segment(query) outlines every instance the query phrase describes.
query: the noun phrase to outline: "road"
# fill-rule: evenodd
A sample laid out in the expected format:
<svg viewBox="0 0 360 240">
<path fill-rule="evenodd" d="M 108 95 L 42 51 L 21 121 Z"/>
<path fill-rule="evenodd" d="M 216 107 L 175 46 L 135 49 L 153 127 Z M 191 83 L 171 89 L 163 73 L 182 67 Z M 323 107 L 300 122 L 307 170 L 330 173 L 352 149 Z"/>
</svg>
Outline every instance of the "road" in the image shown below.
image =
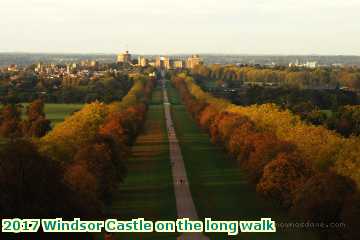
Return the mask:
<svg viewBox="0 0 360 240">
<path fill-rule="evenodd" d="M 176 134 L 173 124 L 171 113 L 171 105 L 168 98 L 166 87 L 165 80 L 162 80 L 163 98 L 164 104 L 165 118 L 168 136 L 170 157 L 172 169 L 173 182 L 176 201 L 177 212 L 178 218 L 188 218 L 194 221 L 199 220 L 189 187 L 188 180 L 184 163 L 181 151 Z M 185 233 L 177 239 L 186 240 L 200 240 L 210 239 L 201 233 Z"/>
</svg>

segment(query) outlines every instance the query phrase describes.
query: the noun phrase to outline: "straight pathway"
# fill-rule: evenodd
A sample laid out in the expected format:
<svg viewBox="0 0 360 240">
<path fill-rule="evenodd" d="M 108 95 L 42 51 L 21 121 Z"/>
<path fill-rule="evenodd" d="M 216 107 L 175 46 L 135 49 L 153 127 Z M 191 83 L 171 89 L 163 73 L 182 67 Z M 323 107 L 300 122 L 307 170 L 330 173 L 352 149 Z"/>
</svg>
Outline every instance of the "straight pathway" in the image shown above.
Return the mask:
<svg viewBox="0 0 360 240">
<path fill-rule="evenodd" d="M 194 221 L 199 220 L 195 206 L 192 197 L 188 183 L 188 180 L 184 163 L 182 156 L 180 147 L 176 135 L 171 116 L 171 110 L 166 89 L 165 81 L 163 78 L 162 82 L 163 96 L 165 116 L 169 145 L 169 150 L 172 169 L 173 182 L 176 201 L 177 212 L 178 218 L 188 218 Z M 185 233 L 178 238 L 179 239 L 188 240 L 209 239 L 201 233 Z"/>
</svg>

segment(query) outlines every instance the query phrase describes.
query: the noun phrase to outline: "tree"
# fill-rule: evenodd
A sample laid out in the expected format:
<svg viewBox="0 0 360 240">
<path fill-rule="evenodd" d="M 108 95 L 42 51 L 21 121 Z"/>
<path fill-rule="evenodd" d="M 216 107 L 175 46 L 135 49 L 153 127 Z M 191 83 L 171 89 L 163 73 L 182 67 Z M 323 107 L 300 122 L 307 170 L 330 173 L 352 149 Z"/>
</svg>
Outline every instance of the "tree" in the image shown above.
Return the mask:
<svg viewBox="0 0 360 240">
<path fill-rule="evenodd" d="M 266 197 L 277 201 L 281 205 L 285 207 L 290 207 L 292 204 L 294 192 L 302 186 L 312 173 L 311 169 L 307 165 L 298 153 L 280 153 L 274 160 L 270 162 L 265 166 L 263 174 L 256 188 L 258 192 Z"/>
<path fill-rule="evenodd" d="M 267 132 L 260 133 L 254 134 L 249 138 L 251 138 L 252 150 L 249 155 L 249 157 L 246 162 L 245 160 L 242 164 L 249 173 L 250 178 L 253 182 L 257 183 L 263 175 L 263 170 L 266 165 L 273 160 L 280 154 L 290 154 L 295 151 L 296 147 L 292 144 L 288 142 L 278 140 L 274 134 Z"/>
<path fill-rule="evenodd" d="M 345 142 L 342 146 L 338 153 L 337 160 L 335 163 L 333 168 L 338 174 L 349 177 L 353 180 L 360 186 L 360 153 L 359 155 L 360 149 L 360 141 L 359 137 L 351 137 L 347 139 L 346 140 Z"/>
<path fill-rule="evenodd" d="M 199 122 L 200 126 L 204 129 L 208 129 L 215 117 L 219 112 L 211 105 L 209 105 L 204 108 L 204 110 L 200 113 L 199 118 Z"/>
<path fill-rule="evenodd" d="M 98 185 L 97 190 L 97 196 L 99 196 L 100 200 L 104 202 L 109 202 L 112 194 L 115 190 L 119 183 L 122 179 L 116 178 L 119 176 L 116 171 L 117 157 L 108 144 L 99 136 L 94 141 L 84 145 L 78 151 L 74 157 L 73 164 L 79 166 L 83 166 L 83 172 L 87 172 L 94 176 Z M 89 176 L 88 179 L 92 179 Z"/>
<path fill-rule="evenodd" d="M 45 154 L 59 161 L 69 162 L 80 147 L 94 139 L 98 133 L 100 127 L 104 122 L 108 113 L 108 106 L 102 103 L 94 102 L 94 103 L 85 105 L 81 110 L 70 116 L 63 122 L 59 124 L 50 132 L 41 139 L 40 144 L 40 150 Z"/>
<path fill-rule="evenodd" d="M 27 108 L 26 115 L 27 113 L 27 120 L 24 120 L 22 124 L 23 126 L 23 131 L 24 135 L 31 137 L 41 137 L 51 130 L 51 121 L 47 119 L 46 119 L 44 111 L 44 103 L 43 101 L 39 99 L 40 100 L 36 100 L 30 104 Z"/>
<path fill-rule="evenodd" d="M 309 101 L 304 101 L 306 102 L 301 102 L 291 107 L 292 111 L 297 114 L 303 117 L 305 117 L 311 113 L 311 112 L 315 110 L 315 107 L 313 103 Z"/>
<path fill-rule="evenodd" d="M 0 135 L 3 137 L 8 138 L 12 138 L 21 136 L 21 125 L 20 127 L 21 119 L 21 110 L 19 105 L 15 105 L 11 104 L 13 105 L 5 105 L 1 111 L 0 124 Z"/>
<path fill-rule="evenodd" d="M 129 151 L 128 150 L 126 146 L 126 145 L 129 141 L 128 137 L 129 139 L 128 133 L 122 124 L 123 122 L 122 114 L 119 111 L 108 116 L 104 124 L 100 127 L 99 132 L 99 134 L 106 136 L 111 137 L 116 144 L 117 144 L 117 147 L 125 152 Z"/>
<path fill-rule="evenodd" d="M 102 205 L 99 194 L 99 183 L 94 174 L 90 172 L 86 163 L 82 161 L 74 162 L 68 165 L 65 170 L 64 175 L 64 180 L 71 190 L 77 193 L 77 197 L 81 200 L 83 205 L 87 207 L 86 216 L 90 216 L 95 215 L 100 212 Z"/>
<path fill-rule="evenodd" d="M 358 218 L 359 218 L 360 214 L 360 193 L 358 192 L 350 196 L 345 200 L 341 214 L 341 219 L 346 225 L 345 233 L 343 233 L 345 239 L 347 240 L 360 239 L 360 222 Z"/>
<path fill-rule="evenodd" d="M 347 106 L 341 107 L 337 113 L 332 117 L 330 127 L 334 129 L 338 132 L 345 136 L 356 135 L 360 135 L 360 108 L 359 104 L 354 106 Z"/>
<path fill-rule="evenodd" d="M 45 117 L 44 108 L 44 104 L 43 100 L 39 99 L 34 101 L 27 107 L 26 112 L 28 119 L 28 120 L 32 121 L 37 119 L 40 117 Z"/>
<path fill-rule="evenodd" d="M 62 181 L 62 171 L 60 165 L 56 162 L 44 157 L 39 154 L 35 145 L 25 140 L 11 140 L 2 146 L 0 150 L 0 188 L 2 192 L 0 199 L 0 209 L 3 217 L 36 218 L 61 216 L 66 217 L 81 214 L 72 208 L 75 202 L 72 198 L 75 194 L 70 191 Z"/>
<path fill-rule="evenodd" d="M 312 110 L 306 117 L 306 121 L 312 124 L 317 125 L 321 125 L 325 124 L 328 117 L 327 116 L 325 113 L 319 110 Z"/>
<path fill-rule="evenodd" d="M 349 178 L 329 172 L 327 173 L 319 173 L 309 178 L 303 186 L 295 193 L 294 198 L 292 212 L 299 216 L 301 216 L 306 220 L 317 222 L 323 222 L 328 223 L 335 222 L 339 222 L 342 206 L 344 205 L 345 199 L 353 193 L 355 189 L 355 183 Z"/>
<path fill-rule="evenodd" d="M 33 121 L 28 125 L 26 133 L 27 136 L 38 137 L 38 138 L 47 135 L 45 134 L 51 130 L 51 121 L 47 119 L 44 117 L 39 117 L 39 118 Z"/>
</svg>

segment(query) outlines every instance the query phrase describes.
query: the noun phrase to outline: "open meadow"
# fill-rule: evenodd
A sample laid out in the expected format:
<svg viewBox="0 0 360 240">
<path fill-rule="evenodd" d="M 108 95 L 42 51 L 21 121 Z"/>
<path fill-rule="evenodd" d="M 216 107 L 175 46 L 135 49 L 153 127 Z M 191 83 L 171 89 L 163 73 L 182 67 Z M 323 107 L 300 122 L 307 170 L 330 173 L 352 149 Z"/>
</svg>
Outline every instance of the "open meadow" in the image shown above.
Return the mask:
<svg viewBox="0 0 360 240">
<path fill-rule="evenodd" d="M 63 122 L 66 117 L 79 110 L 85 105 L 83 104 L 73 104 L 53 103 L 46 103 L 44 109 L 46 116 L 46 118 L 50 120 L 52 124 L 53 127 L 57 124 Z M 23 110 L 23 114 L 25 114 L 27 103 L 23 103 L 22 105 L 24 106 Z"/>
</svg>

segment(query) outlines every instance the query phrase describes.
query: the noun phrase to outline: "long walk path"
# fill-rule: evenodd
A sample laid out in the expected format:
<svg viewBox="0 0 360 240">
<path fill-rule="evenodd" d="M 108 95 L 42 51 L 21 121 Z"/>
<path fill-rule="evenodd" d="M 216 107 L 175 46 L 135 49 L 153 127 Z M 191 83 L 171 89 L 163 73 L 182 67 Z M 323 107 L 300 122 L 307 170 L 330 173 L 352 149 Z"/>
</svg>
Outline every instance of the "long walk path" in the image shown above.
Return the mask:
<svg viewBox="0 0 360 240">
<path fill-rule="evenodd" d="M 170 157 L 172 168 L 172 172 L 173 180 L 177 211 L 178 218 L 188 218 L 191 220 L 199 220 L 195 206 L 192 197 L 188 183 L 188 180 L 185 167 L 180 148 L 173 124 L 170 105 L 166 89 L 166 85 L 164 80 L 162 80 L 163 98 L 166 124 L 168 136 Z M 209 239 L 201 233 L 186 233 L 177 238 L 180 239 L 188 240 Z"/>
</svg>

